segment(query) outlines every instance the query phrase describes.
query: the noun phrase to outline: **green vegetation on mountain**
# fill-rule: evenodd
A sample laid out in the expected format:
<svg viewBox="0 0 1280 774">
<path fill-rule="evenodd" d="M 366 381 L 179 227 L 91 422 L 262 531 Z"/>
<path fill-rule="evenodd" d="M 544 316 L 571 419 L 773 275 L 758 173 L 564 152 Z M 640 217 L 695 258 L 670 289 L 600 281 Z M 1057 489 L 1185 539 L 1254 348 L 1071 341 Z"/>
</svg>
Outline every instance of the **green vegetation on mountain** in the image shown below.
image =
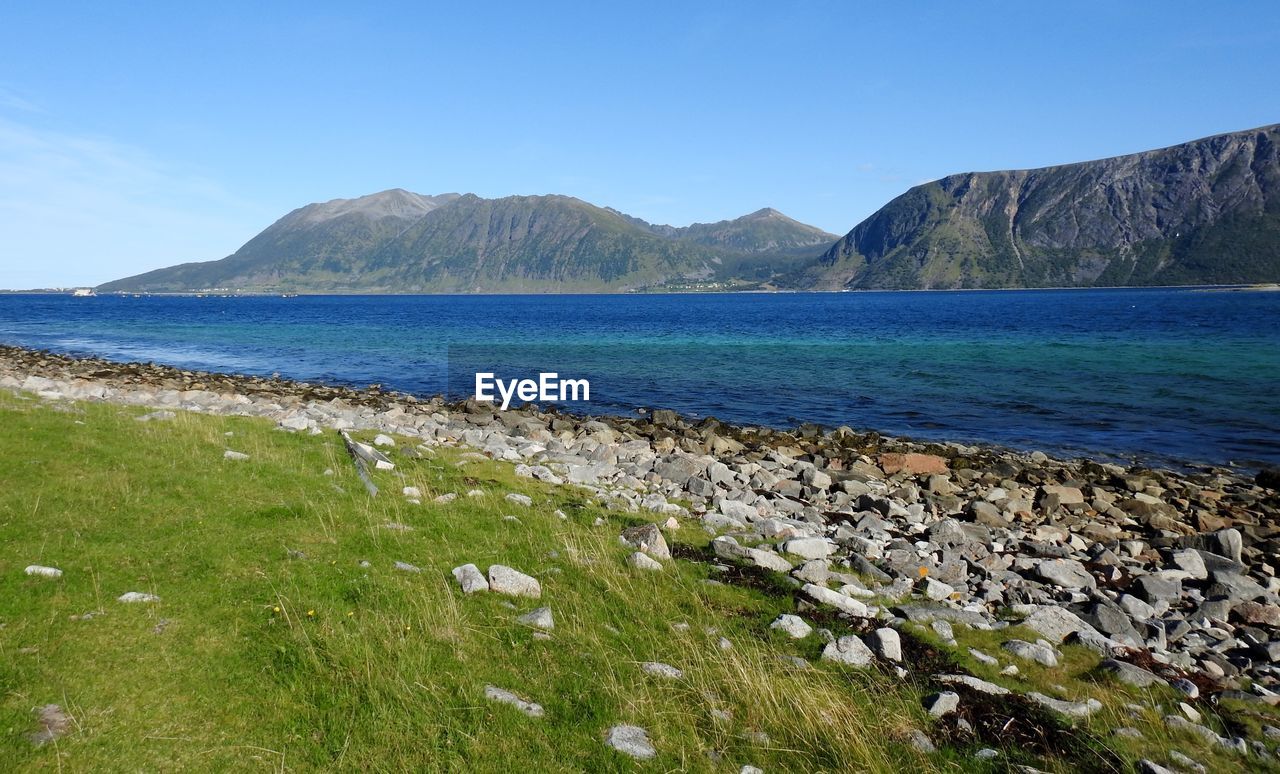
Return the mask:
<svg viewBox="0 0 1280 774">
<path fill-rule="evenodd" d="M 528 292 L 635 290 L 689 282 L 725 287 L 752 285 L 796 269 L 837 238 L 771 210 L 763 210 L 735 220 L 680 228 L 658 226 L 566 196 L 517 196 L 493 199 L 451 194 L 431 198 L 395 189 L 357 199 L 310 205 L 288 214 L 224 260 L 176 266 L 105 284 L 100 290 L 162 292 L 202 290 L 360 292 Z"/>
<path fill-rule="evenodd" d="M 605 292 L 682 289 L 843 289 L 992 288 L 1280 282 L 1280 124 L 1137 154 L 1042 169 L 956 174 L 909 189 L 840 239 L 767 208 L 733 220 L 679 227 L 657 225 L 567 196 L 516 196 L 487 200 L 474 195 L 424 196 L 397 189 L 354 199 L 308 205 L 283 217 L 226 259 L 171 267 L 104 284 L 101 291 L 176 292 L 206 290 L 256 292 Z"/>
<path fill-rule="evenodd" d="M 910 189 L 871 216 L 790 281 L 800 288 L 975 288 L 1253 283 L 1280 281 L 1280 124 L 1253 130 L 1220 135 L 1164 149 L 1096 161 L 1040 169 L 954 175 Z"/>
</svg>

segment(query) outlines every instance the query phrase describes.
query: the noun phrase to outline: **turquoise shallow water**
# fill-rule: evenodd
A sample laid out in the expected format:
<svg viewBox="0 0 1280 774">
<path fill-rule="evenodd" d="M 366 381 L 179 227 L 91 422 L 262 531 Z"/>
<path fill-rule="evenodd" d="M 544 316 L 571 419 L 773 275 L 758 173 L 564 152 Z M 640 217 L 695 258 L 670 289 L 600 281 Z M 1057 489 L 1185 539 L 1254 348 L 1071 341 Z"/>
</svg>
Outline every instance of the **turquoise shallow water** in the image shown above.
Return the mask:
<svg viewBox="0 0 1280 774">
<path fill-rule="evenodd" d="M 1280 463 L 1280 292 L 1146 289 L 937 293 L 925 292 L 747 295 L 318 297 L 258 298 L 0 296 L 0 341 L 127 360 L 149 360 L 187 367 L 390 387 L 419 393 L 470 392 L 475 370 L 493 370 L 507 378 L 551 371 L 592 380 L 592 402 L 577 409 L 627 414 L 639 406 L 671 407 L 686 413 L 779 426 L 809 421 L 925 438 L 987 442 L 1064 453 L 1251 465 Z"/>
</svg>

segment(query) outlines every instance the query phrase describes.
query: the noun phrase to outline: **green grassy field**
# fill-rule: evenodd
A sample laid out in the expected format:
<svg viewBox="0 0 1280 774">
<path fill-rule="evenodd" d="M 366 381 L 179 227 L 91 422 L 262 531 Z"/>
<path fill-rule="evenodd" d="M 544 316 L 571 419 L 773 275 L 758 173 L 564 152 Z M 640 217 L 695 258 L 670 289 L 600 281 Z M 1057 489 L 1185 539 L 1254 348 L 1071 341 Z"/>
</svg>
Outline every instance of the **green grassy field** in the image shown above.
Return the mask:
<svg viewBox="0 0 1280 774">
<path fill-rule="evenodd" d="M 773 617 L 796 606 L 787 594 L 707 582 L 712 571 L 705 563 L 676 560 L 659 573 L 628 568 L 617 534 L 642 516 L 602 510 L 578 490 L 547 487 L 512 475 L 511 467 L 453 450 L 436 449 L 417 459 L 393 450 L 397 470 L 375 474 L 383 493 L 369 497 L 336 435 L 293 435 L 260 420 L 181 414 L 171 421 L 137 422 L 141 410 L 101 404 L 51 406 L 0 394 L 0 770 L 511 770 L 737 770 L 746 763 L 771 771 L 920 771 L 1005 767 L 1008 759 L 980 764 L 962 747 L 924 756 L 907 743 L 907 731 L 932 727 L 921 703 L 924 680 L 818 664 L 819 638 L 791 641 L 767 628 Z M 1117 724 L 1139 727 L 1147 738 L 1116 747 L 1124 760 L 1181 747 L 1207 765 L 1238 766 L 1242 760 L 1169 739 L 1155 710 L 1133 719 L 1122 706 L 1138 696 L 1088 676 L 1096 658 L 1072 649 L 1066 667 L 1023 677 L 1100 697 L 1109 707 L 1082 730 L 1093 745 Z M 508 565 L 540 578 L 540 601 L 461 593 L 449 570 L 463 563 Z M 604 745 L 605 729 L 622 722 L 646 727 L 659 756 L 637 763 Z M 68 734 L 40 747 L 32 743 L 37 706 L 60 704 L 74 720 Z M 535 719 L 484 698 L 489 683 L 544 705 L 545 717 Z M 557 625 L 547 640 L 515 621 L 519 614 L 543 605 L 551 607 Z M 1049 768 L 1087 769 L 1102 759 L 1082 748 L 1079 758 L 1038 761 Z M 662 661 L 685 670 L 679 681 L 649 676 L 638 665 Z M 670 538 L 697 547 L 709 538 L 691 521 Z M 999 656 L 995 633 L 956 632 Z M 128 590 L 153 593 L 160 602 L 128 605 L 115 600 Z M 61 579 L 27 577 L 29 563 L 61 567 Z M 801 655 L 815 665 L 801 670 L 781 661 L 781 654 Z M 411 504 L 399 492 L 404 485 L 420 488 L 424 504 Z M 532 496 L 532 508 L 505 501 L 508 491 Z M 227 448 L 251 455 L 248 461 L 224 460 Z M 439 506 L 430 498 L 450 491 L 461 496 Z M 396 570 L 397 560 L 418 566 L 420 574 Z"/>
</svg>

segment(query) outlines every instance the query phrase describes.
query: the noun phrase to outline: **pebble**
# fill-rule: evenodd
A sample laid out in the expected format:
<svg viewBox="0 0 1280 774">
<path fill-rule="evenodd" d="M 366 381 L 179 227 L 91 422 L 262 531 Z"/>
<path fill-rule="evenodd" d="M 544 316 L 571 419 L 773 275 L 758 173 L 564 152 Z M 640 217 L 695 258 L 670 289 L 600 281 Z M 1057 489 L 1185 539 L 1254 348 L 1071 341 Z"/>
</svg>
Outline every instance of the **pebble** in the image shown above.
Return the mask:
<svg viewBox="0 0 1280 774">
<path fill-rule="evenodd" d="M 656 756 L 656 751 L 651 742 L 645 729 L 632 725 L 617 725 L 609 728 L 605 735 L 605 743 L 611 748 L 637 759 L 650 759 Z"/>
<path fill-rule="evenodd" d="M 530 702 L 514 693 L 491 685 L 485 685 L 485 697 L 493 701 L 510 705 L 529 717 L 540 718 L 545 714 L 543 707 L 539 704 Z"/>
</svg>

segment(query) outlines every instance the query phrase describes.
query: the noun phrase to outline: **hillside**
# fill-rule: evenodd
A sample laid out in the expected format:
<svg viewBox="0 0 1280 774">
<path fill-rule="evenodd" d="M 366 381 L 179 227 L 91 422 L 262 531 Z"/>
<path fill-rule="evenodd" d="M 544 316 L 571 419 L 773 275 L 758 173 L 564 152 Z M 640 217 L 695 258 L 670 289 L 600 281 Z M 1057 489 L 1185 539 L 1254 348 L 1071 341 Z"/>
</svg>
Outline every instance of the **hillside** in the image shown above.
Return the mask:
<svg viewBox="0 0 1280 774">
<path fill-rule="evenodd" d="M 504 292 L 621 291 L 664 286 L 672 282 L 739 285 L 767 280 L 802 265 L 837 238 L 768 209 L 732 221 L 678 228 L 656 225 L 567 196 L 515 196 L 495 199 L 453 194 L 429 197 L 397 189 L 359 198 L 309 205 L 286 215 L 226 259 L 167 268 L 105 284 L 100 291 L 163 292 L 203 290 L 358 292 Z"/>
<path fill-rule="evenodd" d="M 1280 281 L 1280 124 L 1211 137 L 1160 150 L 1088 162 L 1029 170 L 957 174 L 912 188 L 869 217 L 792 280 L 795 286 L 819 289 L 860 288 L 943 288 L 1218 284 Z"/>
</svg>

